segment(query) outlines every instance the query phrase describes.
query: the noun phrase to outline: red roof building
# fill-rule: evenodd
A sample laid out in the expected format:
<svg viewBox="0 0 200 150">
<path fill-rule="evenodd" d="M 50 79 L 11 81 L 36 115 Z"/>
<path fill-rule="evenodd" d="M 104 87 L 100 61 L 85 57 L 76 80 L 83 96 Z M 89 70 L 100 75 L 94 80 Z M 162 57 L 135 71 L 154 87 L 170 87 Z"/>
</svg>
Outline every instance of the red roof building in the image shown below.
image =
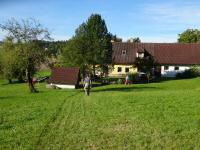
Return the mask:
<svg viewBox="0 0 200 150">
<path fill-rule="evenodd" d="M 49 84 L 53 85 L 59 88 L 70 88 L 74 89 L 78 87 L 79 86 L 80 76 L 80 69 L 75 67 L 63 67 L 59 68 L 56 68 L 52 69 L 52 73 L 50 78 L 49 80 Z"/>
<path fill-rule="evenodd" d="M 200 65 L 200 44 L 192 44 L 172 43 L 132 43 L 114 42 L 113 44 L 112 42 L 113 56 L 113 63 L 116 65 L 133 65 L 136 57 L 138 57 L 138 53 L 139 54 L 145 51 L 152 55 L 156 61 L 161 67 L 161 71 L 162 75 L 171 76 L 175 76 L 176 72 L 181 72 L 187 69 L 192 65 Z M 119 66 L 118 70 L 122 70 L 123 72 L 123 67 Z"/>
<path fill-rule="evenodd" d="M 117 42 L 112 44 L 113 54 L 113 62 L 116 64 L 133 64 L 135 60 L 137 52 L 144 50 L 148 51 L 156 60 L 159 64 L 165 64 L 184 65 L 199 65 L 200 63 L 200 44 L 190 44 L 170 43 L 127 43 Z M 126 55 L 122 55 L 123 51 L 126 51 Z"/>
</svg>

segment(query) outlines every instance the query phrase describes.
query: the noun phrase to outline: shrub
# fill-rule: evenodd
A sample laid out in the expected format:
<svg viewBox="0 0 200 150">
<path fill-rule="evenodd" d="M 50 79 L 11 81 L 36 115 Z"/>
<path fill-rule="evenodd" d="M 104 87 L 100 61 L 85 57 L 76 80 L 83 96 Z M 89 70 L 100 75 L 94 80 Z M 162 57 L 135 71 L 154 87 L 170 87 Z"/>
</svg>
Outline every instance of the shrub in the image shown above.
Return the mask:
<svg viewBox="0 0 200 150">
<path fill-rule="evenodd" d="M 196 66 L 191 67 L 190 69 L 186 70 L 185 71 L 181 73 L 177 73 L 176 76 L 176 78 L 180 78 L 178 79 L 185 78 L 192 78 L 200 76 L 200 68 Z"/>
<path fill-rule="evenodd" d="M 102 80 L 104 84 L 120 84 L 124 82 L 124 78 L 122 76 L 121 78 L 117 77 L 106 77 L 108 78 L 103 78 Z"/>
<path fill-rule="evenodd" d="M 123 79 L 119 78 L 117 81 L 118 84 L 123 84 L 124 83 Z"/>
<path fill-rule="evenodd" d="M 138 83 L 140 81 L 139 74 L 137 73 L 133 73 L 129 75 L 129 80 L 130 78 L 131 83 Z"/>
</svg>

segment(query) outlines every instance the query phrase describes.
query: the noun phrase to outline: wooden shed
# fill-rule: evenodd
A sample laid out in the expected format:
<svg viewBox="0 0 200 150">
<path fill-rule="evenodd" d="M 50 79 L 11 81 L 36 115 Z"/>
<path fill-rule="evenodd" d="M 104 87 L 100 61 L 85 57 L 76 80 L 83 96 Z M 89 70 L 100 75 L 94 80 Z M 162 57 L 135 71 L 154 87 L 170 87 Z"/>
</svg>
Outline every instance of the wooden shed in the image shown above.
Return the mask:
<svg viewBox="0 0 200 150">
<path fill-rule="evenodd" d="M 52 71 L 51 76 L 48 83 L 52 86 L 54 86 L 58 88 L 67 89 L 74 89 L 78 88 L 80 79 L 80 69 L 76 67 L 58 67 L 60 68 L 56 68 L 52 69 Z"/>
</svg>

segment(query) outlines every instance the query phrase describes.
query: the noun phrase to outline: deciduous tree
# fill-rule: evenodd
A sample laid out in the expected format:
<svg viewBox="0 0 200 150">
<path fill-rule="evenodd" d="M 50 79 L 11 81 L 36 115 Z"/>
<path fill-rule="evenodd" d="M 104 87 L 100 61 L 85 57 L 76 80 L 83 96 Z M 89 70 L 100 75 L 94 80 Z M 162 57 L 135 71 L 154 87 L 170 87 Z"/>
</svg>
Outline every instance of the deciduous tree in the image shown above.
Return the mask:
<svg viewBox="0 0 200 150">
<path fill-rule="evenodd" d="M 32 79 L 34 74 L 37 70 L 42 61 L 43 63 L 45 59 L 45 49 L 41 48 L 39 43 L 38 41 L 47 39 L 51 39 L 50 36 L 48 29 L 44 28 L 43 27 L 39 22 L 34 19 L 23 19 L 20 21 L 14 20 L 16 19 L 12 19 L 3 24 L 0 24 L 0 28 L 4 31 L 5 31 L 9 34 L 7 36 L 13 39 L 14 47 L 14 49 L 16 53 L 16 57 L 18 69 L 21 68 L 20 72 L 21 71 L 25 74 L 26 74 L 29 86 L 31 92 L 37 92 L 32 83 Z"/>
<path fill-rule="evenodd" d="M 179 33 L 178 42 L 181 43 L 199 43 L 200 41 L 200 31 L 197 29 L 187 29 L 187 30 L 183 32 L 180 34 Z"/>
</svg>

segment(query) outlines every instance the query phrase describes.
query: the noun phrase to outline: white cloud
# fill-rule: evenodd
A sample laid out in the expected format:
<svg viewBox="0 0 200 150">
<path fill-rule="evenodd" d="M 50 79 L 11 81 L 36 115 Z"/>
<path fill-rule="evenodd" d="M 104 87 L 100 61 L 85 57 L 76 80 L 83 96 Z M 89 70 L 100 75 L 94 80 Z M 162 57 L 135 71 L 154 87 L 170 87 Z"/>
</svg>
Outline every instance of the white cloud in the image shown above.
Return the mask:
<svg viewBox="0 0 200 150">
<path fill-rule="evenodd" d="M 173 43 L 177 42 L 177 37 L 175 36 L 142 36 L 141 38 L 142 42 L 149 42 L 158 43 L 156 42 L 163 43 Z"/>
<path fill-rule="evenodd" d="M 200 3 L 191 3 L 183 4 L 185 3 L 180 4 L 178 3 L 172 2 L 170 3 L 164 3 L 150 4 L 146 4 L 144 7 L 144 14 L 154 21 L 158 23 L 168 24 L 183 25 L 181 24 L 187 25 L 191 25 L 195 26 L 197 23 L 199 26 L 200 22 L 200 10 L 199 12 Z"/>
<path fill-rule="evenodd" d="M 177 37 L 174 33 L 174 35 L 160 35 L 144 36 L 133 36 L 135 37 L 139 37 L 141 41 L 141 42 L 148 43 L 152 43 L 150 42 L 155 43 L 173 43 L 177 42 Z M 122 36 L 122 37 L 120 36 L 123 40 L 125 43 L 129 38 L 130 40 L 130 37 L 126 37 Z"/>
<path fill-rule="evenodd" d="M 175 1 L 168 0 L 168 2 L 166 2 L 160 1 L 162 2 L 148 3 L 144 4 L 144 3 L 140 4 L 137 11 L 134 10 L 127 15 L 132 18 L 132 22 L 134 22 L 136 29 L 133 31 L 141 38 L 142 42 L 176 42 L 178 37 L 178 34 L 189 28 L 195 28 L 200 29 L 200 2 L 188 1 L 177 0 Z M 126 37 L 128 37 L 127 34 Z M 124 38 L 127 39 L 129 38 Z"/>
</svg>

